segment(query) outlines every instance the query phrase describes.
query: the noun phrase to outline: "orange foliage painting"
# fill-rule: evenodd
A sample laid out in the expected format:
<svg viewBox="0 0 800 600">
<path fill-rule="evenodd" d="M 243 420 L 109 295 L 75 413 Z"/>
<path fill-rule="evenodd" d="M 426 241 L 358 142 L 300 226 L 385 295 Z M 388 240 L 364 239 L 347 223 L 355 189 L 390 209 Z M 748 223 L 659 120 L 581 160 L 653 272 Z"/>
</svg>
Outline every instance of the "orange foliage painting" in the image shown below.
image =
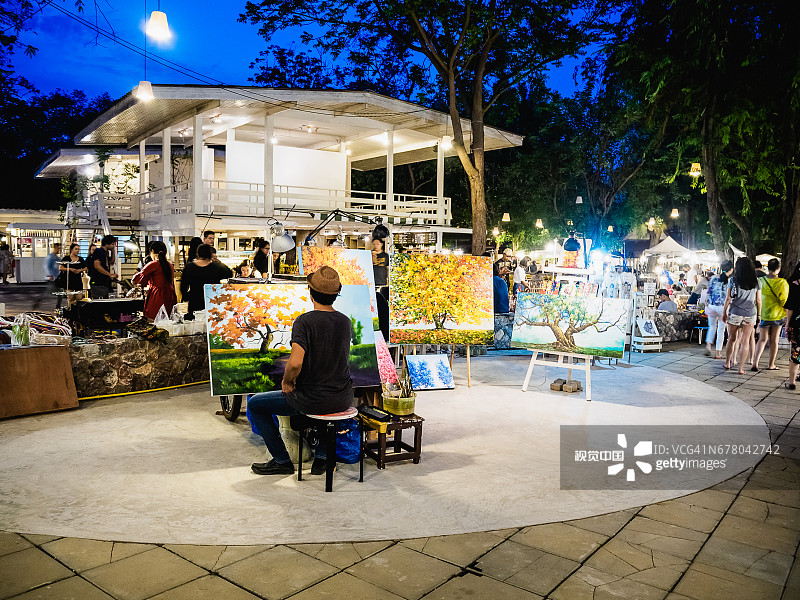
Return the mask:
<svg viewBox="0 0 800 600">
<path fill-rule="evenodd" d="M 369 250 L 352 249 L 341 247 L 327 247 L 303 246 L 301 256 L 301 273 L 310 274 L 325 265 L 334 268 L 339 274 L 342 285 L 367 285 L 370 289 L 371 313 L 377 318 L 377 304 L 375 296 L 375 283 L 372 262 L 372 254 Z"/>
<path fill-rule="evenodd" d="M 450 254 L 394 254 L 391 259 L 390 280 L 390 342 L 404 344 L 426 343 L 437 344 L 486 344 L 492 341 L 494 327 L 492 273 L 491 260 L 487 257 L 461 256 Z"/>
</svg>

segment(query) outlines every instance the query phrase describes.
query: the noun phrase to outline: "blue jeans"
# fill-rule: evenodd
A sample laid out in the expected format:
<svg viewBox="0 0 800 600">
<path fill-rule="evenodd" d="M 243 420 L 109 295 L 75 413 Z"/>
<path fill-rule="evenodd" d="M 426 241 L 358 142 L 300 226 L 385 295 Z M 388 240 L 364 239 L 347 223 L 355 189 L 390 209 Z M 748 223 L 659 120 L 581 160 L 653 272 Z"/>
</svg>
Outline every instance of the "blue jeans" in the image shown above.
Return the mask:
<svg viewBox="0 0 800 600">
<path fill-rule="evenodd" d="M 268 450 L 275 461 L 284 464 L 293 462 L 281 437 L 277 422 L 272 415 L 285 416 L 299 415 L 303 414 L 288 404 L 286 397 L 281 390 L 256 394 L 248 400 L 248 406 L 254 425 L 264 440 Z M 320 443 L 315 452 L 315 457 L 322 460 L 326 458 L 325 443 Z"/>
</svg>

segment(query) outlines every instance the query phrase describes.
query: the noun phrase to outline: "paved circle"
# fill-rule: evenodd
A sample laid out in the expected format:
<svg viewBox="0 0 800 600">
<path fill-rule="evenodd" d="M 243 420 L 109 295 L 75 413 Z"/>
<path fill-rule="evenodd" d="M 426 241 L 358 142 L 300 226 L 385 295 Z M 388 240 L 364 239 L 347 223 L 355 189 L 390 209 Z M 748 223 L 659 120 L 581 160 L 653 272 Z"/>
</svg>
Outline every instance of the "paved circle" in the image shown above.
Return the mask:
<svg viewBox="0 0 800 600">
<path fill-rule="evenodd" d="M 546 384 L 565 373 L 559 369 L 536 367 L 528 393 L 519 391 L 527 365 L 526 357 L 484 357 L 472 359 L 472 387 L 466 387 L 464 361 L 456 361 L 456 390 L 420 393 L 416 412 L 425 418 L 422 463 L 396 463 L 379 472 L 368 459 L 363 484 L 357 481 L 358 465 L 342 465 L 336 473 L 333 493 L 324 493 L 324 479 L 253 475 L 248 465 L 265 460 L 262 439 L 252 434 L 244 417 L 234 424 L 214 414 L 219 405 L 204 386 L 84 403 L 79 410 L 3 421 L 0 430 L 0 530 L 121 541 L 193 544 L 252 544 L 356 541 L 421 537 L 500 529 L 581 518 L 665 500 L 686 493 L 673 491 L 568 491 L 559 489 L 559 424 L 734 424 L 763 426 L 765 444 L 768 440 L 766 427 L 757 412 L 733 396 L 692 379 L 648 367 L 623 365 L 593 370 L 593 402 L 585 402 L 582 395 L 551 393 Z"/>
</svg>

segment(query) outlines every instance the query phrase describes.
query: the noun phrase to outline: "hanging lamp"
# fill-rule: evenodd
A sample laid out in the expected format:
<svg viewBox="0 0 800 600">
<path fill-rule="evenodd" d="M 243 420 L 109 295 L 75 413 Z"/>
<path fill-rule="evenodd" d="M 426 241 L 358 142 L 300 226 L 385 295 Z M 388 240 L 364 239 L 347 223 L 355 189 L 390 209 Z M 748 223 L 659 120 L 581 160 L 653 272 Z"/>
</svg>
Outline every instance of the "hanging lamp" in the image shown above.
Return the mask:
<svg viewBox="0 0 800 600">
<path fill-rule="evenodd" d="M 510 216 L 508 212 L 506 212 L 503 214 L 502 221 L 505 222 L 510 222 Z"/>
<path fill-rule="evenodd" d="M 160 0 L 158 1 L 158 10 L 152 11 L 152 12 L 146 26 L 146 34 L 154 40 L 162 42 L 168 40 L 172 35 L 168 25 L 166 13 L 160 10 Z"/>
<path fill-rule="evenodd" d="M 679 212 L 677 208 L 673 208 L 671 212 L 670 216 L 672 219 L 676 219 L 680 217 Z"/>
<path fill-rule="evenodd" d="M 583 204 L 583 199 L 580 195 L 576 197 L 575 205 L 576 204 Z"/>
<path fill-rule="evenodd" d="M 702 173 L 701 167 L 700 163 L 692 163 L 690 170 L 689 175 L 696 178 L 700 176 Z"/>
<path fill-rule="evenodd" d="M 543 224 L 542 219 L 537 219 L 535 225 L 537 228 L 541 228 L 540 229 L 544 227 Z"/>
</svg>

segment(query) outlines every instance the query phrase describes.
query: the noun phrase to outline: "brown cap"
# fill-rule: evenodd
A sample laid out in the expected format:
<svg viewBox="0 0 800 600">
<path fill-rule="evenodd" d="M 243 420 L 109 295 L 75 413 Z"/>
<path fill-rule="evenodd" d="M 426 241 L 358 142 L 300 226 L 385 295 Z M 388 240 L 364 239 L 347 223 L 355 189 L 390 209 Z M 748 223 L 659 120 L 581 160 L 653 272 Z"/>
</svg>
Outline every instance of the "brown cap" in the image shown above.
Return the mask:
<svg viewBox="0 0 800 600">
<path fill-rule="evenodd" d="M 331 295 L 335 295 L 340 292 L 342 287 L 338 272 L 334 269 L 328 266 L 323 266 L 318 269 L 307 276 L 307 280 L 310 287 L 317 292 Z"/>
</svg>

